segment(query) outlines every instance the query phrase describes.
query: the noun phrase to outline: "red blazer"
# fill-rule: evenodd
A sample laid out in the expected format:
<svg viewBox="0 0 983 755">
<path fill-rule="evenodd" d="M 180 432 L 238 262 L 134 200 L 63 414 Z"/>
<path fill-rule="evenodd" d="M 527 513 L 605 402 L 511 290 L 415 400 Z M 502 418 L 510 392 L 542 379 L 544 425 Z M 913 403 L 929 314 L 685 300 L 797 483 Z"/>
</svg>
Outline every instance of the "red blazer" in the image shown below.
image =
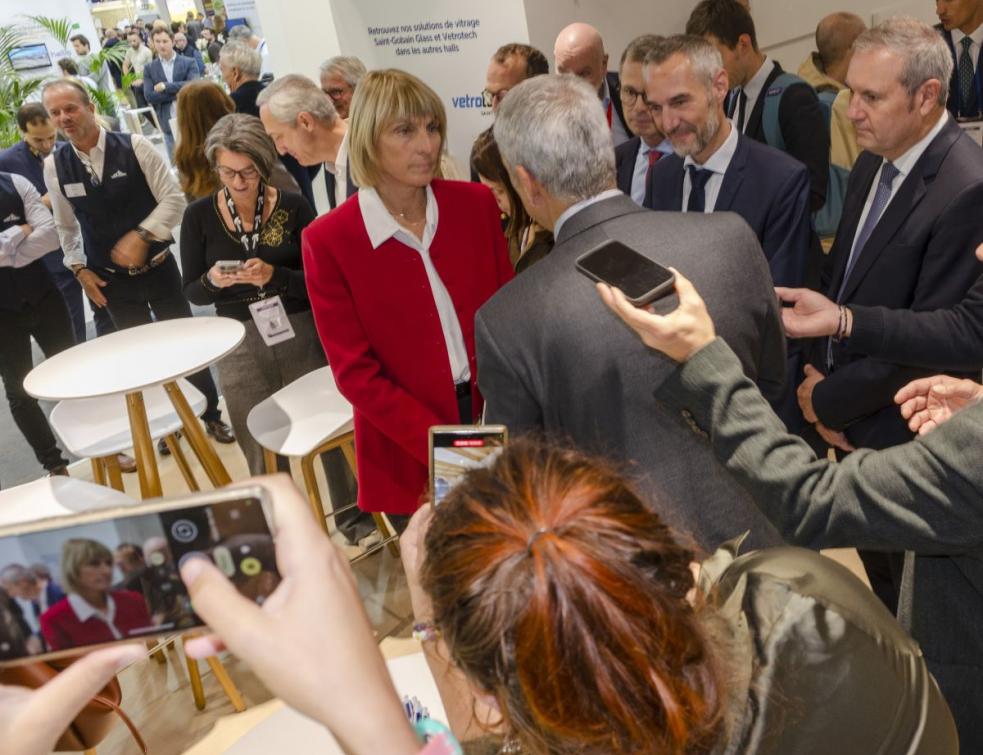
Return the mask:
<svg viewBox="0 0 983 755">
<path fill-rule="evenodd" d="M 460 419 L 443 332 L 420 253 L 392 238 L 373 250 L 363 222 L 357 193 L 342 205 L 306 227 L 302 239 L 305 274 L 315 322 L 339 390 L 353 405 L 359 488 L 358 504 L 362 510 L 407 515 L 417 510 L 428 483 L 428 427 L 437 424 L 458 424 Z M 477 391 L 474 334 L 474 314 L 513 274 L 496 204 L 491 192 L 480 184 L 434 179 L 431 185 L 438 208 L 438 228 L 430 249 L 431 258 L 455 305 L 470 363 L 474 416 L 479 417 L 483 402 Z"/>
<path fill-rule="evenodd" d="M 100 619 L 93 617 L 84 622 L 80 622 L 66 597 L 56 603 L 40 616 L 40 624 L 43 637 L 51 650 L 56 650 L 78 646 L 110 642 L 114 640 L 112 633 L 104 622 Z M 125 638 L 131 630 L 147 628 L 153 624 L 143 596 L 140 593 L 120 590 L 111 593 L 116 605 L 114 625 Z"/>
</svg>

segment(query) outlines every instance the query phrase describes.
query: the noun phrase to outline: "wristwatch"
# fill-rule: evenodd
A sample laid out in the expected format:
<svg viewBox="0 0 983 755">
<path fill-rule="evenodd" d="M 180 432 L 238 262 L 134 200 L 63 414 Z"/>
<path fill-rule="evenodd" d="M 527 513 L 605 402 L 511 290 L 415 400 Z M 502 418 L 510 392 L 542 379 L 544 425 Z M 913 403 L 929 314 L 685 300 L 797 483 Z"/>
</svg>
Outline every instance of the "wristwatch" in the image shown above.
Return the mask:
<svg viewBox="0 0 983 755">
<path fill-rule="evenodd" d="M 76 263 L 78 264 L 73 264 L 70 268 L 75 278 L 79 278 L 78 277 L 81 271 L 88 269 L 86 265 L 81 263 Z"/>
</svg>

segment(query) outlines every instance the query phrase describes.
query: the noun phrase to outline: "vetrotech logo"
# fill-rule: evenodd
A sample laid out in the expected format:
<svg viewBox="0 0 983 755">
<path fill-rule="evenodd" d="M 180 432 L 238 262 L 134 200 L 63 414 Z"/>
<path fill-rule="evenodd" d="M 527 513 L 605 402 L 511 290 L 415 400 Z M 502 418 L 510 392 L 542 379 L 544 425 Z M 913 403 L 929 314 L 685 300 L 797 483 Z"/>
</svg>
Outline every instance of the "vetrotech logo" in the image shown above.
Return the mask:
<svg viewBox="0 0 983 755">
<path fill-rule="evenodd" d="M 492 105 L 490 96 L 484 92 L 478 95 L 472 95 L 468 94 L 452 97 L 451 102 L 454 109 L 491 109 Z"/>
</svg>

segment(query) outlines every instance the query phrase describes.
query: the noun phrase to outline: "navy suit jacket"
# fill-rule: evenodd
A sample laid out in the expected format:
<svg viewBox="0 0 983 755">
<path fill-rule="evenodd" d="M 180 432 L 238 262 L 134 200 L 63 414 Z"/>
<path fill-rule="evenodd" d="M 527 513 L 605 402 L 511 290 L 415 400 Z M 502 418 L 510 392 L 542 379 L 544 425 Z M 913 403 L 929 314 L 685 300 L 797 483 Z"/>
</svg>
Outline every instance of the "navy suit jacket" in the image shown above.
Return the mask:
<svg viewBox="0 0 983 755">
<path fill-rule="evenodd" d="M 737 148 L 724 177 L 715 207 L 716 212 L 730 211 L 740 215 L 756 234 L 767 259 L 775 285 L 795 287 L 802 286 L 811 238 L 809 199 L 810 183 L 808 169 L 796 159 L 739 133 Z M 684 160 L 676 155 L 666 155 L 650 171 L 644 206 L 651 209 L 666 211 L 680 211 L 682 206 L 683 182 L 685 173 Z"/>
<path fill-rule="evenodd" d="M 0 152 L 0 172 L 5 172 L 23 176 L 29 180 L 42 196 L 48 193 L 43 176 L 43 158 L 34 157 L 27 142 L 21 141 Z"/>
<path fill-rule="evenodd" d="M 156 109 L 164 133 L 170 133 L 169 119 L 172 113 L 172 108 L 178 93 L 185 83 L 199 78 L 198 68 L 194 60 L 175 52 L 172 81 L 167 82 L 160 59 L 156 58 L 144 68 L 143 75 L 144 98 Z M 165 83 L 164 91 L 158 92 L 153 88 L 159 83 Z"/>
<path fill-rule="evenodd" d="M 919 311 L 951 309 L 963 302 L 983 271 L 973 252 L 983 240 L 983 224 L 978 220 L 983 201 L 983 152 L 950 116 L 949 121 L 920 157 L 895 194 L 856 261 L 840 300 L 845 305 Z M 938 369 L 916 369 L 912 364 L 924 364 L 928 354 L 912 354 L 912 360 L 886 361 L 850 351 L 849 343 L 834 345 L 834 371 L 816 385 L 812 401 L 820 422 L 835 430 L 843 430 L 856 447 L 884 448 L 909 441 L 912 436 L 892 399 L 896 391 L 912 380 L 936 373 Z M 829 298 L 837 297 L 866 199 L 883 159 L 866 151 L 860 155 L 850 175 L 841 222 L 830 254 L 824 290 Z M 934 341 L 942 345 L 951 339 L 950 324 L 945 318 L 931 318 L 924 326 L 938 328 Z M 826 339 L 815 339 L 811 363 L 825 372 Z M 979 343 L 965 343 L 965 352 L 981 352 Z M 973 370 L 958 376 L 979 376 L 979 363 Z M 927 342 L 934 339 L 924 331 L 920 336 Z"/>
<path fill-rule="evenodd" d="M 627 195 L 631 196 L 631 188 L 634 169 L 641 143 L 641 137 L 636 136 L 615 147 L 617 188 Z"/>
<path fill-rule="evenodd" d="M 335 210 L 336 204 L 335 190 L 336 186 L 336 175 L 325 169 L 324 174 L 326 190 L 330 208 Z M 350 170 L 346 170 L 346 198 L 350 197 L 359 191 L 352 179 Z"/>
</svg>

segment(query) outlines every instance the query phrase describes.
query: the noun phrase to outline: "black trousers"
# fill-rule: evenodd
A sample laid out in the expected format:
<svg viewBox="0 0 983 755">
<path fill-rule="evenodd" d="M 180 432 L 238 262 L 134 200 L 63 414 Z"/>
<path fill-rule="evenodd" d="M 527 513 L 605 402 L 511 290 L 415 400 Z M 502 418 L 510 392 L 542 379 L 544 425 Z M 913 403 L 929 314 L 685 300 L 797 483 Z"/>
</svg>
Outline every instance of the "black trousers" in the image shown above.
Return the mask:
<svg viewBox="0 0 983 755">
<path fill-rule="evenodd" d="M 125 273 L 112 273 L 98 269 L 93 270 L 107 283 L 102 291 L 107 300 L 107 309 L 117 329 L 124 329 L 153 322 L 192 316 L 190 306 L 183 293 L 180 273 L 174 258 L 171 254 L 162 264 L 140 275 L 131 276 Z M 187 378 L 206 397 L 206 410 L 202 416 L 205 421 L 217 420 L 222 417 L 218 407 L 218 392 L 210 371 L 206 368 Z"/>
<path fill-rule="evenodd" d="M 74 345 L 75 341 L 72 325 L 65 302 L 60 292 L 52 285 L 38 300 L 18 311 L 0 310 L 0 372 L 11 413 L 15 423 L 33 450 L 39 463 L 48 471 L 67 464 L 37 400 L 27 394 L 23 386 L 24 379 L 33 367 L 31 336 L 35 339 L 47 358 Z"/>
</svg>

